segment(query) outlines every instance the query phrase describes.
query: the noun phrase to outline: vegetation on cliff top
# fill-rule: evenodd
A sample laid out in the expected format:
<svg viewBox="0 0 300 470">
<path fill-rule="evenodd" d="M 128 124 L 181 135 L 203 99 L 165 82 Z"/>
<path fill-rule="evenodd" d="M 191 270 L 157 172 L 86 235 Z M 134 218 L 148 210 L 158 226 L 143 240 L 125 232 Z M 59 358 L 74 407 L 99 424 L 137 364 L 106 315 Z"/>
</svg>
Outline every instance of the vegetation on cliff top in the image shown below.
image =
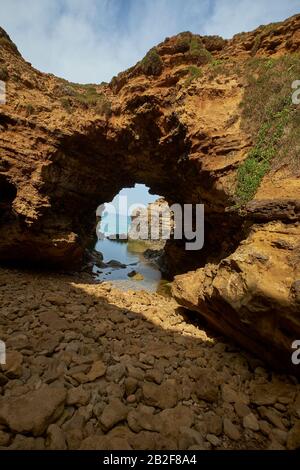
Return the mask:
<svg viewBox="0 0 300 470">
<path fill-rule="evenodd" d="M 300 60 L 299 55 L 289 55 L 275 59 L 256 58 L 249 61 L 246 67 L 248 71 L 248 85 L 245 90 L 244 98 L 242 104 L 242 125 L 248 133 L 255 136 L 254 145 L 247 157 L 238 170 L 236 194 L 237 203 L 241 206 L 253 198 L 262 180 L 266 173 L 284 166 L 295 174 L 300 173 L 300 108 L 292 103 L 292 82 L 300 78 Z"/>
<path fill-rule="evenodd" d="M 141 68 L 143 72 L 147 75 L 158 75 L 162 72 L 163 66 L 163 62 L 156 49 L 157 48 L 152 48 L 141 61 Z"/>
<path fill-rule="evenodd" d="M 85 109 L 92 108 L 95 112 L 100 114 L 109 116 L 111 113 L 111 104 L 107 97 L 106 97 L 104 93 L 99 93 L 94 85 L 82 85 L 78 84 L 68 83 L 68 85 L 63 87 L 64 95 L 61 99 L 61 103 L 65 109 L 71 113 L 73 104 L 79 105 L 78 103 Z"/>
</svg>

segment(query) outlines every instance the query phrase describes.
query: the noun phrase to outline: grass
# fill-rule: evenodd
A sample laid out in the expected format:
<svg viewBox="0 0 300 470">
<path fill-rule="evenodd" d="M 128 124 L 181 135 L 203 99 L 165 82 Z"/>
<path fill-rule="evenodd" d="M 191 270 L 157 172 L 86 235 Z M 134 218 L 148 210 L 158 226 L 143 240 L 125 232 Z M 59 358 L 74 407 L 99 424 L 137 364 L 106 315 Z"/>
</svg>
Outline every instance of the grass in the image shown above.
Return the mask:
<svg viewBox="0 0 300 470">
<path fill-rule="evenodd" d="M 163 69 L 163 62 L 156 49 L 152 48 L 146 55 L 142 60 L 141 63 L 141 68 L 144 74 L 147 75 L 160 75 Z"/>
<path fill-rule="evenodd" d="M 98 93 L 96 88 L 91 85 L 83 85 L 69 83 L 70 92 L 67 96 L 63 96 L 60 100 L 63 107 L 67 112 L 72 112 L 72 105 L 76 103 L 77 104 L 79 103 L 83 108 L 88 109 L 94 109 L 95 112 L 102 115 L 109 116 L 111 113 L 111 103 L 103 93 Z"/>
<path fill-rule="evenodd" d="M 287 103 L 280 112 L 278 112 L 271 114 L 267 122 L 262 125 L 258 134 L 257 141 L 254 147 L 249 153 L 246 160 L 238 169 L 238 183 L 236 193 L 239 203 L 244 204 L 253 198 L 265 174 L 270 170 L 272 161 L 276 154 L 279 141 L 282 137 L 286 126 L 290 118 L 290 103 Z"/>
<path fill-rule="evenodd" d="M 196 37 L 192 37 L 190 44 L 189 52 L 192 57 L 196 59 L 198 64 L 204 64 L 208 63 L 212 60 L 212 56 L 210 52 L 204 47 L 200 39 Z"/>
<path fill-rule="evenodd" d="M 202 77 L 203 74 L 201 69 L 199 67 L 192 65 L 187 68 L 188 73 L 188 77 L 186 79 L 184 83 L 184 86 L 188 86 L 195 80 Z"/>
<path fill-rule="evenodd" d="M 29 103 L 25 105 L 25 108 L 27 117 L 33 114 L 34 114 L 34 106 L 31 104 Z"/>
<path fill-rule="evenodd" d="M 245 90 L 242 106 L 242 127 L 249 133 L 256 136 L 253 147 L 238 170 L 237 176 L 236 197 L 237 205 L 241 206 L 253 198 L 263 178 L 268 172 L 284 166 L 294 175 L 300 171 L 300 108 L 292 103 L 292 82 L 300 77 L 300 59 L 298 55 L 290 55 L 275 59 L 252 59 L 246 65 L 246 69 L 248 85 Z"/>
</svg>

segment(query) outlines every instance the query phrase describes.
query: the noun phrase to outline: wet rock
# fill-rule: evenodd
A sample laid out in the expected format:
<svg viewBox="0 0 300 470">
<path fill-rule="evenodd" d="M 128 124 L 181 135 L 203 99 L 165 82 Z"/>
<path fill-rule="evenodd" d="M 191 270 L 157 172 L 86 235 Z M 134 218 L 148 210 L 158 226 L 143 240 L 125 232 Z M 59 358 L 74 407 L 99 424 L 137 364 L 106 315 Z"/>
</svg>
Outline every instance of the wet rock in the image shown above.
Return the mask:
<svg viewBox="0 0 300 470">
<path fill-rule="evenodd" d="M 134 270 L 130 272 L 127 275 L 127 276 L 136 281 L 140 281 L 144 280 L 144 276 L 140 273 L 139 273 Z"/>
<path fill-rule="evenodd" d="M 107 264 L 106 262 L 106 266 L 114 269 L 124 269 L 128 266 L 127 265 L 120 262 L 116 260 L 110 260 Z"/>
</svg>

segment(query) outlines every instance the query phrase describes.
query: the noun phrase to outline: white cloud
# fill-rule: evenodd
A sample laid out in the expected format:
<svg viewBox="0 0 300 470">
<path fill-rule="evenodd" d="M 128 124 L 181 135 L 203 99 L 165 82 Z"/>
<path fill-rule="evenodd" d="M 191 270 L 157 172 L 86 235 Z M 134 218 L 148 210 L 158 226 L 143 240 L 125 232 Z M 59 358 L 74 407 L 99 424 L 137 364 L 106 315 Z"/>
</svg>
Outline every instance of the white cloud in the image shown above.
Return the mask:
<svg viewBox="0 0 300 470">
<path fill-rule="evenodd" d="M 187 30 L 202 34 L 218 34 L 229 37 L 238 32 L 252 29 L 261 24 L 283 19 L 297 12 L 299 0 L 272 0 L 120 0 L 25 0 L 0 0 L 1 25 L 8 33 L 19 48 L 24 57 L 40 70 L 50 72 L 76 82 L 94 82 L 109 81 L 112 76 L 134 64 L 141 59 L 147 50 L 168 36 Z"/>
</svg>

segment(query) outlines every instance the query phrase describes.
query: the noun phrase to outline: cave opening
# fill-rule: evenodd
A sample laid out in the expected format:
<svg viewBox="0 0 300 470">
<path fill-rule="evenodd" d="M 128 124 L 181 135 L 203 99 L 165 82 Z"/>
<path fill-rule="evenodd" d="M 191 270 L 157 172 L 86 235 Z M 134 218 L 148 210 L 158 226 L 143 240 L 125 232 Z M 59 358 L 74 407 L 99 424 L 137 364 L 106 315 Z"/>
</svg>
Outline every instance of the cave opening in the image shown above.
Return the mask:
<svg viewBox="0 0 300 470">
<path fill-rule="evenodd" d="M 154 292 L 166 290 L 168 282 L 165 278 L 169 276 L 164 261 L 164 249 L 171 230 L 171 215 L 167 201 L 160 195 L 150 193 L 150 188 L 143 184 L 135 184 L 133 188 L 124 187 L 109 203 L 105 203 L 99 206 L 96 213 L 98 221 L 96 231 L 97 239 L 94 249 L 95 258 L 92 268 L 95 279 L 100 282 L 108 281 L 122 290 L 132 289 L 137 290 L 146 290 Z"/>
</svg>

